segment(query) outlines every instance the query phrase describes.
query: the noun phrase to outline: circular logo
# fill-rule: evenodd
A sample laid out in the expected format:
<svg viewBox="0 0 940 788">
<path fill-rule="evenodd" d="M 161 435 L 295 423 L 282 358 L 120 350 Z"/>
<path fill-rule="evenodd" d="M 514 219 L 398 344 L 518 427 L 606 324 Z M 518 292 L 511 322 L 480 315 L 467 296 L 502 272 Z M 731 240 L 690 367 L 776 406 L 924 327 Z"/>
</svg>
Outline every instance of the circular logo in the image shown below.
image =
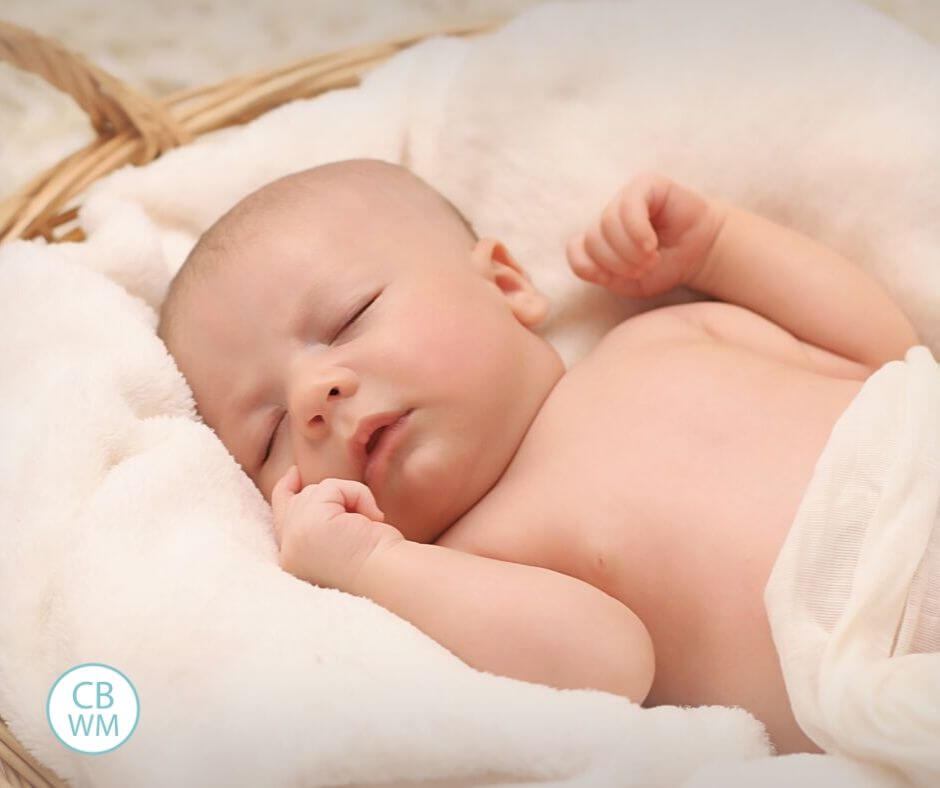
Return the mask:
<svg viewBox="0 0 940 788">
<path fill-rule="evenodd" d="M 135 688 L 127 677 L 117 669 L 101 663 L 86 663 L 72 668 L 61 675 L 52 686 L 47 701 L 47 716 L 51 729 L 63 744 L 81 753 L 100 754 L 116 749 L 128 739 L 136 727 L 139 715 L 139 701 Z"/>
</svg>

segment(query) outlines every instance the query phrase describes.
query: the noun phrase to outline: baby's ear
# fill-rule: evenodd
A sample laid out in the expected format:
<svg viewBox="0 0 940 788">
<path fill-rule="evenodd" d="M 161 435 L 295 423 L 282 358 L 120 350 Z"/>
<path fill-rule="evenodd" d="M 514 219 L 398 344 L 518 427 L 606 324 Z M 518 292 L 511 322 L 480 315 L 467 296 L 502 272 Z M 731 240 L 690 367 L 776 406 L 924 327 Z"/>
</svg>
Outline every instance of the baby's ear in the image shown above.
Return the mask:
<svg viewBox="0 0 940 788">
<path fill-rule="evenodd" d="M 548 315 L 549 303 L 546 297 L 535 289 L 526 272 L 510 254 L 504 245 L 495 239 L 483 238 L 476 242 L 471 253 L 471 259 L 474 266 L 485 278 L 493 282 L 499 289 L 516 318 L 526 327 L 534 328 Z"/>
</svg>

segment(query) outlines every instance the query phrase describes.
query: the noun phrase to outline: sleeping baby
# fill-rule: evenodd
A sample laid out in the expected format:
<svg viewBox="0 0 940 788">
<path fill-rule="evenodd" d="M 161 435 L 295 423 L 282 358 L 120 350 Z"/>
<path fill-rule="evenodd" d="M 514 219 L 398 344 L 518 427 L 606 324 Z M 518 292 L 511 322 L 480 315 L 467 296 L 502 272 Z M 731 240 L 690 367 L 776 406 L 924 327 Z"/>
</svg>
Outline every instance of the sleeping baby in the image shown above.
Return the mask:
<svg viewBox="0 0 940 788">
<path fill-rule="evenodd" d="M 536 330 L 549 306 L 503 243 L 477 236 L 451 203 L 406 169 L 374 160 L 353 160 L 325 165 L 279 179 L 243 199 L 202 236 L 170 287 L 158 329 L 191 387 L 200 413 L 271 504 L 281 567 L 303 580 L 369 598 L 410 622 L 476 669 L 560 688 L 593 688 L 619 694 L 641 704 L 742 706 L 763 722 L 778 753 L 819 750 L 796 722 L 764 604 L 765 587 L 834 426 L 875 371 L 919 342 L 910 322 L 875 280 L 828 248 L 746 211 L 703 197 L 656 173 L 634 178 L 614 197 L 593 226 L 567 244 L 567 257 L 576 276 L 628 298 L 650 298 L 684 285 L 716 299 L 654 309 L 623 321 L 570 370 Z"/>
</svg>

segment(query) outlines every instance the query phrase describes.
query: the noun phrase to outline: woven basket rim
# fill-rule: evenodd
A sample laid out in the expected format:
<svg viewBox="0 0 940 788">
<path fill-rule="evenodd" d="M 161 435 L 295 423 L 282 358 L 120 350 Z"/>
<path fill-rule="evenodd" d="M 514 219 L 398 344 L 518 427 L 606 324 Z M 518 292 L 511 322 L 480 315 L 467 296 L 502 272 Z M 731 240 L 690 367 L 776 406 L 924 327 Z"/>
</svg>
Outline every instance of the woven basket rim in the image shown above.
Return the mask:
<svg viewBox="0 0 940 788">
<path fill-rule="evenodd" d="M 233 125 L 243 124 L 288 101 L 316 96 L 330 90 L 358 86 L 362 75 L 404 49 L 434 36 L 473 36 L 494 31 L 506 21 L 489 19 L 481 22 L 430 29 L 423 32 L 313 55 L 275 68 L 248 73 L 202 87 L 181 90 L 159 98 L 148 97 L 52 40 L 0 20 L 0 59 L 41 76 L 51 84 L 69 93 L 87 114 L 98 138 L 66 157 L 0 201 L 0 243 L 41 236 L 50 241 L 78 241 L 85 236 L 74 224 L 78 209 L 70 202 L 93 182 L 125 164 L 144 165 L 171 148 L 183 145 L 206 133 Z"/>
</svg>

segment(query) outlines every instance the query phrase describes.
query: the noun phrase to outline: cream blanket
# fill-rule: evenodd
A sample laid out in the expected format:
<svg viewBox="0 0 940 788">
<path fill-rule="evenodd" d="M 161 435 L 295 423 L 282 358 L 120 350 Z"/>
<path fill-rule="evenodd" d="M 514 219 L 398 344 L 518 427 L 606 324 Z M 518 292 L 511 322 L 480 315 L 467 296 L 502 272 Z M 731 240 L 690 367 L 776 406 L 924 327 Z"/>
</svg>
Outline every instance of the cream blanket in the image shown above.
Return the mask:
<svg viewBox="0 0 940 788">
<path fill-rule="evenodd" d="M 397 56 L 358 88 L 283 107 L 250 125 L 186 147 L 141 170 L 124 170 L 95 187 L 82 216 L 90 239 L 81 245 L 13 244 L 0 252 L 0 712 L 20 740 L 76 786 L 406 784 L 532 784 L 672 786 L 896 784 L 888 773 L 836 755 L 771 758 L 760 726 L 744 711 L 718 708 L 645 710 L 602 692 L 554 690 L 473 671 L 416 629 L 368 600 L 304 584 L 277 568 L 268 507 L 212 433 L 196 419 L 189 391 L 154 332 L 157 309 L 171 275 L 200 231 L 241 195 L 286 172 L 341 157 L 370 156 L 405 163 L 442 189 L 484 233 L 502 237 L 556 305 L 546 333 L 572 361 L 614 323 L 638 308 L 574 280 L 564 265 L 563 240 L 593 218 L 630 172 L 654 166 L 700 189 L 749 206 L 830 242 L 882 278 L 905 305 L 933 352 L 940 350 L 940 143 L 940 55 L 925 42 L 863 6 L 833 1 L 794 12 L 790 1 L 638 2 L 539 6 L 486 40 L 434 40 Z M 141 722 L 126 744 L 105 756 L 84 757 L 61 746 L 45 722 L 44 703 L 51 684 L 66 668 L 94 660 L 118 667 L 134 682 L 141 699 Z"/>
<path fill-rule="evenodd" d="M 940 785 L 940 367 L 925 347 L 913 347 L 904 361 L 891 362 L 871 377 L 834 428 L 770 578 L 764 597 L 794 711 L 801 726 L 826 752 L 838 752 L 895 768 L 925 788 Z"/>
</svg>

